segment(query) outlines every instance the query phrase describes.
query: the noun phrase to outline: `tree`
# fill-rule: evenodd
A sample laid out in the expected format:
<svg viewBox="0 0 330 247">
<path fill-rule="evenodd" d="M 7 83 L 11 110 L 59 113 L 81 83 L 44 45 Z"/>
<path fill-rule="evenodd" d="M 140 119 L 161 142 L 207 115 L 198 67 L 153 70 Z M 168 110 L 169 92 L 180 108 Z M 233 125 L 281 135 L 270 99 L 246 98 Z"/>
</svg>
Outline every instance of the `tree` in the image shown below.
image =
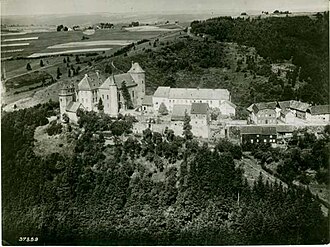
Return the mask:
<svg viewBox="0 0 330 247">
<path fill-rule="evenodd" d="M 57 71 L 57 77 L 55 78 L 59 79 L 60 79 L 60 78 L 62 74 L 60 71 L 60 69 L 58 66 Z"/>
<path fill-rule="evenodd" d="M 63 25 L 59 25 L 58 27 L 57 25 L 57 29 L 58 33 L 60 31 L 62 31 L 63 27 Z"/>
<path fill-rule="evenodd" d="M 123 82 L 122 85 L 121 90 L 123 95 L 124 101 L 125 99 L 125 104 L 128 110 L 129 109 L 133 109 L 133 104 L 131 98 L 131 97 L 128 90 L 125 82 Z"/>
<path fill-rule="evenodd" d="M 191 119 L 189 115 L 188 116 L 187 111 L 185 114 L 183 126 L 183 134 L 185 138 L 186 141 L 189 140 L 193 139 L 193 135 L 191 131 L 192 127 L 190 124 Z"/>
<path fill-rule="evenodd" d="M 158 112 L 162 115 L 167 115 L 168 113 L 167 107 L 165 105 L 163 101 L 160 105 Z"/>
<path fill-rule="evenodd" d="M 29 71 L 33 70 L 32 69 L 31 65 L 29 64 L 31 63 L 27 63 L 26 69 Z"/>
<path fill-rule="evenodd" d="M 80 62 L 80 59 L 78 55 L 77 54 L 75 59 L 77 64 L 81 63 Z"/>
<path fill-rule="evenodd" d="M 112 68 L 108 63 L 105 67 L 105 73 L 110 74 L 112 73 Z"/>
<path fill-rule="evenodd" d="M 40 67 L 44 67 L 44 65 L 43 60 L 40 60 Z"/>
<path fill-rule="evenodd" d="M 100 97 L 97 107 L 100 113 L 101 112 L 104 110 L 104 106 L 101 98 Z"/>
</svg>

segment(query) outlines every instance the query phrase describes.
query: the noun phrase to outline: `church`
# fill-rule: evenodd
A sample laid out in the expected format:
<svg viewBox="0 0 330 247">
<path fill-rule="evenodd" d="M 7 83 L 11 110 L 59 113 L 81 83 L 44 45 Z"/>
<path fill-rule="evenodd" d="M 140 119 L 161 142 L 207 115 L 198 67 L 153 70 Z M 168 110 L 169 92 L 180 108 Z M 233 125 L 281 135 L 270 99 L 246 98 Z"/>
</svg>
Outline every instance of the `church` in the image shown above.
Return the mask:
<svg viewBox="0 0 330 247">
<path fill-rule="evenodd" d="M 59 95 L 60 111 L 61 119 L 63 122 L 66 115 L 71 123 L 79 121 L 76 114 L 79 109 L 98 112 L 98 105 L 101 101 L 103 105 L 103 110 L 105 114 L 108 114 L 112 117 L 117 117 L 119 110 L 122 108 L 126 109 L 128 106 L 125 97 L 124 87 L 126 87 L 132 103 L 133 108 L 142 106 L 142 102 L 145 96 L 145 72 L 138 63 L 132 63 L 130 70 L 126 73 L 112 75 L 107 78 L 103 78 L 97 70 L 96 75 L 92 78 L 86 74 L 78 84 L 77 89 L 73 87 L 68 88 L 64 88 L 60 91 Z"/>
</svg>

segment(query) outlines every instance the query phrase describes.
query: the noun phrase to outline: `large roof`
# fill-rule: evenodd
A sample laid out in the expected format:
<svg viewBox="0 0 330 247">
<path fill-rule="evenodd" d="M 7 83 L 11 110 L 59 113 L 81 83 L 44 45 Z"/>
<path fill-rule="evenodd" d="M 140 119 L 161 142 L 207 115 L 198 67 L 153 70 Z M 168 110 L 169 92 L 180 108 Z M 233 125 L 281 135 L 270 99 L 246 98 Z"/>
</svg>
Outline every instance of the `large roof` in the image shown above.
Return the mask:
<svg viewBox="0 0 330 247">
<path fill-rule="evenodd" d="M 305 112 L 308 109 L 310 105 L 307 103 L 302 102 L 294 100 L 289 100 L 291 101 L 282 101 L 278 102 L 278 106 L 279 105 L 281 109 L 285 109 L 289 108 Z"/>
<path fill-rule="evenodd" d="M 310 107 L 310 111 L 312 115 L 317 115 L 330 114 L 330 105 L 318 105 Z"/>
<path fill-rule="evenodd" d="M 176 104 L 172 106 L 174 107 L 173 108 L 172 113 L 171 120 L 176 121 L 183 121 L 186 113 L 189 114 L 191 110 L 191 105 L 182 105 Z"/>
<path fill-rule="evenodd" d="M 77 110 L 81 107 L 83 107 L 81 103 L 77 102 L 71 102 L 67 105 L 66 110 L 66 111 L 71 112 L 77 112 Z"/>
<path fill-rule="evenodd" d="M 229 100 L 230 98 L 230 94 L 228 90 L 226 89 L 213 89 L 185 88 L 178 88 L 162 87 L 158 87 L 154 95 L 156 97 L 160 97 L 174 99 L 194 99 L 215 100 Z"/>
<path fill-rule="evenodd" d="M 208 110 L 208 104 L 206 103 L 192 103 L 191 106 L 191 114 L 207 114 Z"/>
<path fill-rule="evenodd" d="M 293 99 L 290 103 L 290 108 L 295 109 L 297 110 L 306 112 L 306 110 L 311 106 L 307 103 L 305 103 L 298 101 L 294 101 Z"/>
<path fill-rule="evenodd" d="M 137 85 L 130 74 L 128 73 L 122 73 L 124 74 L 120 74 L 114 75 L 115 82 L 119 90 L 120 89 L 122 88 L 122 83 L 125 82 L 126 86 L 126 87 L 130 87 L 135 86 Z"/>
<path fill-rule="evenodd" d="M 112 75 L 110 76 L 109 76 L 99 88 L 107 89 L 113 86 L 117 86 L 116 85 L 114 81 L 114 76 Z"/>
<path fill-rule="evenodd" d="M 170 87 L 165 87 L 161 86 L 159 87 L 158 87 L 153 96 L 155 97 L 159 97 L 168 98 L 170 90 Z"/>
<path fill-rule="evenodd" d="M 133 63 L 132 64 L 132 65 L 129 71 L 127 72 L 132 73 L 143 73 L 145 72 L 137 62 Z"/>
<path fill-rule="evenodd" d="M 96 73 L 90 74 L 92 75 L 85 74 L 85 75 L 82 80 L 78 83 L 78 89 L 81 90 L 92 90 L 96 89 L 102 84 L 105 79 L 97 70 Z"/>
<path fill-rule="evenodd" d="M 79 82 L 78 86 L 79 90 L 91 90 L 92 88 L 92 81 L 90 77 L 86 74 L 85 75 L 81 81 Z"/>
<path fill-rule="evenodd" d="M 252 126 L 242 126 L 240 130 L 241 135 L 244 134 L 251 134 L 268 135 L 276 135 L 277 133 L 276 131 L 276 127 L 264 126 L 254 126 L 250 125 Z"/>
<path fill-rule="evenodd" d="M 169 94 L 169 98 L 174 99 L 195 99 L 216 100 L 229 100 L 230 96 L 229 91 L 226 89 L 208 89 L 188 88 L 171 88 Z"/>
</svg>

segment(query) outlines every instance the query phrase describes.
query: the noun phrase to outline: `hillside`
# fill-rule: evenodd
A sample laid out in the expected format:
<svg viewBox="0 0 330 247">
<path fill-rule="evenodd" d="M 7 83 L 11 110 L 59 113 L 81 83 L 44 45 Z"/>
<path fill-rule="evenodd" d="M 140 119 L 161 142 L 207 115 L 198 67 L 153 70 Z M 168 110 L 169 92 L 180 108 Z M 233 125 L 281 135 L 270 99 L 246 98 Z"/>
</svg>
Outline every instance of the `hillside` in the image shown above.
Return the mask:
<svg viewBox="0 0 330 247">
<path fill-rule="evenodd" d="M 3 239 L 8 243 L 14 245 L 22 244 L 19 239 L 23 231 L 26 236 L 34 236 L 31 244 L 46 245 L 165 245 L 169 244 L 185 245 L 288 244 L 324 244 L 329 242 L 327 218 L 322 215 L 319 204 L 308 190 L 291 188 L 286 189 L 280 184 L 262 180 L 262 175 L 250 187 L 243 175 L 243 171 L 234 164 L 242 158 L 241 147 L 226 140 L 219 140 L 213 151 L 205 144 L 201 145 L 195 140 L 189 138 L 188 131 L 185 138 L 174 136 L 170 130 L 163 134 L 146 130 L 141 138 L 132 135 L 131 119 L 110 120 L 107 116 L 90 112 L 83 114 L 78 128 L 62 127 L 60 133 L 50 138 L 40 138 L 42 129 L 38 128 L 36 137 L 39 142 L 60 145 L 66 139 L 70 139 L 70 148 L 72 152 L 49 153 L 40 156 L 41 145 L 34 146 L 34 132 L 39 125 L 49 130 L 47 117 L 53 116 L 58 110 L 58 105 L 51 103 L 31 108 L 2 114 L 2 143 L 7 142 L 1 148 L 2 162 L 2 177 Z M 101 130 L 111 130 L 116 140 L 114 145 L 105 145 L 104 136 L 96 133 Z"/>
</svg>

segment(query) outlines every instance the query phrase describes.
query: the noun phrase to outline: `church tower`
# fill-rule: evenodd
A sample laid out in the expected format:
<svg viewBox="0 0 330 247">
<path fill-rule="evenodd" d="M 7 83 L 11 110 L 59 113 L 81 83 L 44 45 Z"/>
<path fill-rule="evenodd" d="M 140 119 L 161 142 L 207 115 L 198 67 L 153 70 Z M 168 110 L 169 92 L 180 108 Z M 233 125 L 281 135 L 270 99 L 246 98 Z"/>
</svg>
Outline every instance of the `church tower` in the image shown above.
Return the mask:
<svg viewBox="0 0 330 247">
<path fill-rule="evenodd" d="M 136 101 L 138 106 L 142 106 L 142 101 L 145 95 L 145 72 L 136 61 L 134 64 L 132 61 L 132 65 L 131 68 L 128 72 L 131 76 L 137 85 L 136 90 Z"/>
<path fill-rule="evenodd" d="M 66 113 L 67 106 L 72 102 L 74 101 L 75 91 L 73 87 L 69 87 L 71 88 L 65 88 L 61 89 L 59 95 L 60 113 L 60 118 L 62 122 L 63 120 L 63 114 Z"/>
<path fill-rule="evenodd" d="M 111 75 L 111 76 L 107 78 L 103 84 L 99 87 L 99 98 L 101 98 L 104 106 L 104 114 L 108 114 L 112 117 L 117 117 L 118 115 L 118 92 L 117 87 L 114 80 L 114 75 Z"/>
</svg>

